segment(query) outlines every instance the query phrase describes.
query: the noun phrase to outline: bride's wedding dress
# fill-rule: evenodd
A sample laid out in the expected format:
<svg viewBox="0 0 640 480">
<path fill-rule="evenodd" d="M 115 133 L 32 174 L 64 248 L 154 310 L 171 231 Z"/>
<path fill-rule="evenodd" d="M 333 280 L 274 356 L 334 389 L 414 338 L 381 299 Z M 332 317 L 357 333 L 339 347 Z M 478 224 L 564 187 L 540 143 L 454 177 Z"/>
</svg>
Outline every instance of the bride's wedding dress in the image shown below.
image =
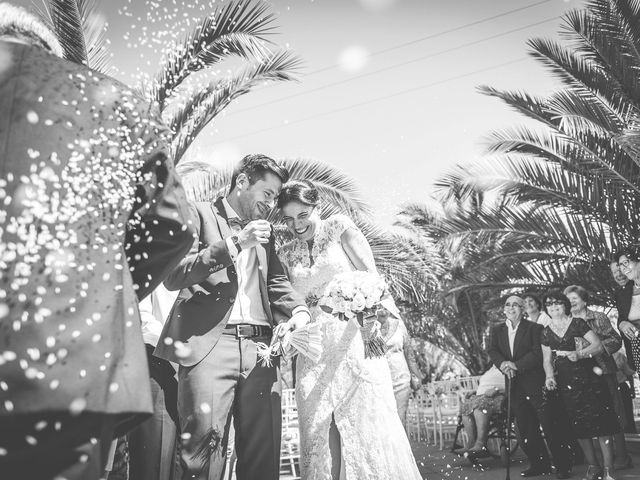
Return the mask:
<svg viewBox="0 0 640 480">
<path fill-rule="evenodd" d="M 301 450 L 301 477 L 306 480 L 331 480 L 331 455 L 329 449 L 329 429 L 333 417 L 340 435 L 342 467 L 341 480 L 362 480 L 367 479 L 386 480 L 404 480 L 421 479 L 404 429 L 398 415 L 388 365 L 385 358 L 364 358 L 364 347 L 357 320 L 342 321 L 314 306 L 324 289 L 336 274 L 354 269 L 341 244 L 341 235 L 348 228 L 357 228 L 345 215 L 335 215 L 319 223 L 311 250 L 306 242 L 296 239 L 283 246 L 280 252 L 281 261 L 288 270 L 293 288 L 305 295 L 311 308 L 312 321 L 320 322 L 323 334 L 323 353 L 317 364 L 299 354 L 297 361 L 296 395 L 299 415 Z"/>
</svg>

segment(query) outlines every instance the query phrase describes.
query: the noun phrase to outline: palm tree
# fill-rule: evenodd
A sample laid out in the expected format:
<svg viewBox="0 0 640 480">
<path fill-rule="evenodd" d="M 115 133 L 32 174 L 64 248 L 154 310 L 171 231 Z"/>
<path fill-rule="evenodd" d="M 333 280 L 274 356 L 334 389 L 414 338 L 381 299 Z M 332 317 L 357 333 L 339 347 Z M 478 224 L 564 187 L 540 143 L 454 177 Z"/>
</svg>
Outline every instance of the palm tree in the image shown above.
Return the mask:
<svg viewBox="0 0 640 480">
<path fill-rule="evenodd" d="M 44 22 L 57 37 L 62 47 L 66 59 L 73 62 L 86 65 L 96 70 L 104 73 L 108 73 L 109 60 L 108 51 L 106 47 L 105 26 L 104 21 L 97 13 L 95 0 L 42 0 L 42 6 L 35 6 L 37 12 Z"/>
<path fill-rule="evenodd" d="M 178 164 L 191 144 L 207 125 L 233 101 L 259 85 L 269 82 L 294 80 L 302 61 L 288 50 L 271 50 L 269 37 L 275 30 L 275 16 L 268 12 L 268 5 L 251 0 L 233 0 L 214 8 L 211 14 L 201 19 L 183 40 L 168 51 L 160 63 L 161 67 L 151 85 L 142 86 L 142 92 L 152 103 L 156 104 L 173 133 L 172 144 L 174 163 Z M 104 25 L 96 14 L 96 0 L 43 0 L 44 9 L 40 9 L 40 15 L 59 39 L 67 59 L 102 71 L 106 70 L 108 55 L 105 45 Z M 203 87 L 187 88 L 194 73 L 206 73 L 225 60 L 235 57 L 243 59 L 247 66 L 223 78 L 215 78 Z"/>
<path fill-rule="evenodd" d="M 475 290 L 470 288 L 462 290 L 457 288 L 467 277 L 471 268 L 469 259 L 478 254 L 484 249 L 491 248 L 491 243 L 471 242 L 462 241 L 448 231 L 450 222 L 460 216 L 472 218 L 482 212 L 491 201 L 485 198 L 482 192 L 472 195 L 465 190 L 461 192 L 453 187 L 442 192 L 438 200 L 430 205 L 416 204 L 406 205 L 400 213 L 396 225 L 416 238 L 430 241 L 435 245 L 443 266 L 438 277 L 438 290 L 443 293 L 430 305 L 409 308 L 403 312 L 408 321 L 412 335 L 425 339 L 450 354 L 464 365 L 474 374 L 479 374 L 485 371 L 489 363 L 485 341 L 491 324 L 496 321 L 494 300 L 489 292 Z"/>
<path fill-rule="evenodd" d="M 174 163 L 178 164 L 189 147 L 202 130 L 233 101 L 257 86 L 269 82 L 295 80 L 294 75 L 301 63 L 300 59 L 286 49 L 272 52 L 267 48 L 269 35 L 273 33 L 275 17 L 268 12 L 268 5 L 245 0 L 234 0 L 214 10 L 212 14 L 202 19 L 180 45 L 174 47 L 165 57 L 149 93 L 150 99 L 158 105 L 174 135 L 172 144 Z M 208 69 L 233 56 L 241 58 L 247 62 L 247 66 L 226 78 L 213 80 L 205 86 L 189 91 L 181 87 L 190 76 L 204 69 Z"/>
<path fill-rule="evenodd" d="M 528 289 L 579 283 L 592 290 L 598 303 L 606 304 L 612 286 L 608 266 L 613 253 L 621 246 L 638 241 L 640 234 L 640 221 L 636 213 L 640 205 L 640 145 L 638 133 L 640 122 L 640 4 L 633 0 L 593 0 L 583 9 L 565 14 L 561 35 L 565 44 L 537 38 L 529 42 L 533 57 L 543 63 L 562 84 L 562 88 L 544 99 L 523 92 L 503 91 L 481 86 L 480 92 L 498 98 L 539 124 L 537 128 L 520 127 L 493 133 L 488 140 L 488 157 L 451 173 L 438 182 L 441 193 L 449 189 L 457 191 L 463 203 L 480 195 L 493 200 L 477 211 L 461 209 L 449 214 L 433 227 L 448 242 L 458 242 L 461 254 L 460 270 L 446 289 L 450 293 L 485 290 L 499 291 L 512 288 Z"/>
</svg>

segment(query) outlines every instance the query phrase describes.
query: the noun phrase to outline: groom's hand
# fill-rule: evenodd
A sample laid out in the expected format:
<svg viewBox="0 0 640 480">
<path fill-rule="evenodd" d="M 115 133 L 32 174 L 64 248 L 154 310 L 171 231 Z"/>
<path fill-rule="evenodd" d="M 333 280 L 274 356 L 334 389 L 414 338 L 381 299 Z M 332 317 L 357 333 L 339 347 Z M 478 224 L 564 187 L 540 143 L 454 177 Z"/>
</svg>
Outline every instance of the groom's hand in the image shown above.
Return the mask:
<svg viewBox="0 0 640 480">
<path fill-rule="evenodd" d="M 246 249 L 251 248 L 260 244 L 264 244 L 268 243 L 271 235 L 271 224 L 265 220 L 255 220 L 248 223 L 238 234 L 238 240 L 241 248 Z"/>
<path fill-rule="evenodd" d="M 310 320 L 310 314 L 305 310 L 301 310 L 293 315 L 288 321 L 280 324 L 275 328 L 275 333 L 280 340 L 285 336 L 287 332 L 295 330 L 302 327 L 307 324 Z"/>
</svg>

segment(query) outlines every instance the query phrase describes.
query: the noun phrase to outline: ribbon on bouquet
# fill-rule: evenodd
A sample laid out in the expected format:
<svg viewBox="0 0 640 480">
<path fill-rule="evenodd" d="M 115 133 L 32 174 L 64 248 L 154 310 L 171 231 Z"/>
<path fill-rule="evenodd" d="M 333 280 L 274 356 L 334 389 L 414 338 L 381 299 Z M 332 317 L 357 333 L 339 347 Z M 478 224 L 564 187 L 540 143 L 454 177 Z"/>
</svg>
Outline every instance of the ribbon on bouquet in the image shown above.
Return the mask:
<svg viewBox="0 0 640 480">
<path fill-rule="evenodd" d="M 381 332 L 380 323 L 376 314 L 365 317 L 361 314 L 358 314 L 358 322 L 362 325 L 360 329 L 364 345 L 364 352 L 365 358 L 381 357 L 385 355 L 387 350 L 387 347 Z"/>
<path fill-rule="evenodd" d="M 302 327 L 295 330 L 287 332 L 281 340 L 274 335 L 269 346 L 262 342 L 257 344 L 257 353 L 259 362 L 268 367 L 272 366 L 274 358 L 280 357 L 285 360 L 300 353 L 315 363 L 319 361 L 322 351 L 322 335 L 319 322 L 311 322 Z"/>
</svg>

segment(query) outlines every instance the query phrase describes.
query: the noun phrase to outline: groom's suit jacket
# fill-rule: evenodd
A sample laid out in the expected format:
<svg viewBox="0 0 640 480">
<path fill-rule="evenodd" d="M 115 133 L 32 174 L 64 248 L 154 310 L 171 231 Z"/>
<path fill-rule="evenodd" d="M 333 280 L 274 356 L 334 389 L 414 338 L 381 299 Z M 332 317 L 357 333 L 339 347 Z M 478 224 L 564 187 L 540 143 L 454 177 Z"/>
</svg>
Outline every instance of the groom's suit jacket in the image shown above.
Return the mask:
<svg viewBox="0 0 640 480">
<path fill-rule="evenodd" d="M 197 202 L 192 205 L 194 218 L 198 218 L 197 237 L 189 253 L 166 279 L 164 285 L 170 290 L 181 290 L 163 330 L 154 355 L 177 363 L 186 367 L 193 366 L 203 359 L 215 346 L 226 324 L 235 301 L 238 288 L 237 274 L 225 240 L 232 235 L 221 197 L 214 202 Z M 288 318 L 298 309 L 307 309 L 303 298 L 293 290 L 275 251 L 273 231 L 269 243 L 255 246 L 260 266 L 259 284 L 263 307 L 272 326 Z"/>
</svg>

